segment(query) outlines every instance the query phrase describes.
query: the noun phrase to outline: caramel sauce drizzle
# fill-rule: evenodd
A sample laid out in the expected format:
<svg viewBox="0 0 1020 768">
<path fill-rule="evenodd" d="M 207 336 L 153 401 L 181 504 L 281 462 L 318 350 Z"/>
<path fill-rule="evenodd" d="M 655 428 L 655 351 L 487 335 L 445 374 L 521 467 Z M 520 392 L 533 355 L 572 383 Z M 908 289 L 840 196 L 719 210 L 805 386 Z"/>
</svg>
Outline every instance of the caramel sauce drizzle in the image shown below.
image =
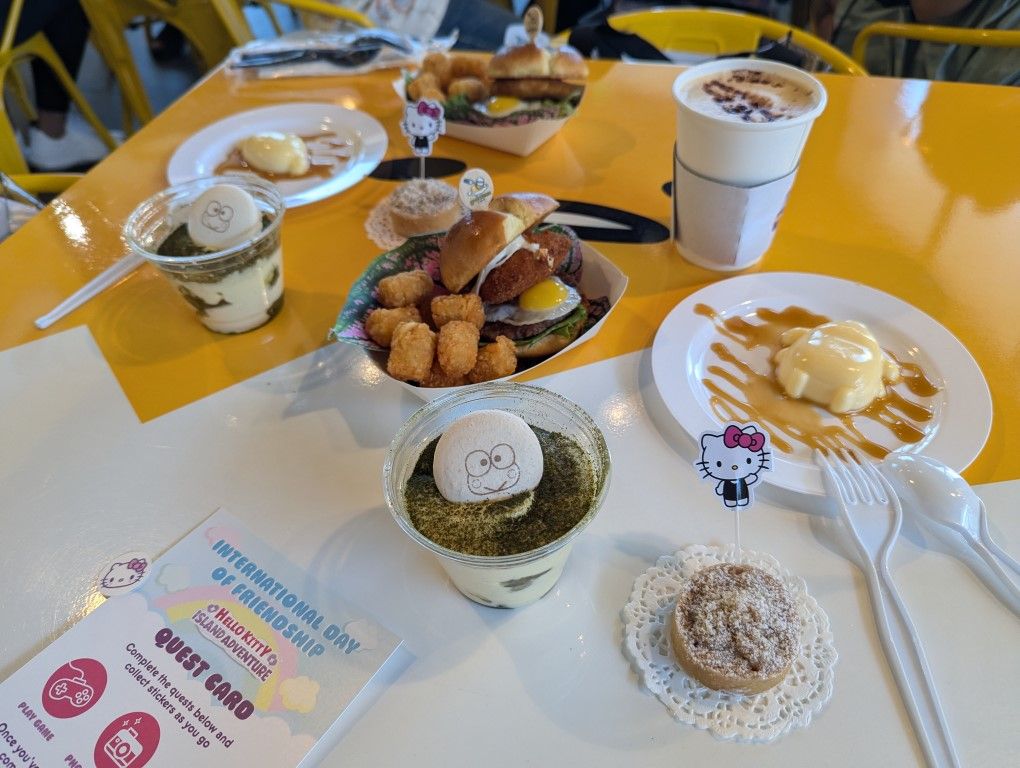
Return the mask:
<svg viewBox="0 0 1020 768">
<path fill-rule="evenodd" d="M 893 387 L 887 386 L 885 395 L 874 400 L 869 406 L 854 413 L 832 414 L 810 402 L 788 397 L 772 373 L 763 376 L 735 354 L 726 343 L 717 340 L 709 347 L 722 363 L 708 366 L 702 383 L 710 394 L 709 403 L 716 417 L 723 421 L 756 421 L 768 431 L 776 448 L 785 453 L 793 452 L 793 442 L 812 448 L 835 450 L 854 446 L 875 459 L 882 459 L 892 450 L 866 437 L 860 429 L 862 420 L 880 424 L 901 443 L 914 444 L 924 439 L 935 411 L 920 402 L 910 399 Z M 741 317 L 723 318 L 706 304 L 697 304 L 694 312 L 711 320 L 721 336 L 745 350 L 766 349 L 770 362 L 780 348 L 782 334 L 795 327 L 813 327 L 829 321 L 827 317 L 793 305 L 780 311 L 763 308 L 754 311 L 757 323 Z M 941 390 L 917 363 L 901 361 L 886 349 L 887 354 L 900 366 L 902 386 L 912 395 L 929 399 Z"/>
<path fill-rule="evenodd" d="M 338 171 L 353 154 L 354 148 L 351 142 L 340 138 L 333 132 L 299 136 L 309 149 L 310 168 L 302 175 L 276 174 L 256 169 L 245 162 L 239 149 L 235 147 L 228 155 L 226 159 L 215 168 L 215 175 L 239 171 L 252 173 L 271 181 L 282 180 L 294 180 L 311 178 L 328 179 Z"/>
</svg>

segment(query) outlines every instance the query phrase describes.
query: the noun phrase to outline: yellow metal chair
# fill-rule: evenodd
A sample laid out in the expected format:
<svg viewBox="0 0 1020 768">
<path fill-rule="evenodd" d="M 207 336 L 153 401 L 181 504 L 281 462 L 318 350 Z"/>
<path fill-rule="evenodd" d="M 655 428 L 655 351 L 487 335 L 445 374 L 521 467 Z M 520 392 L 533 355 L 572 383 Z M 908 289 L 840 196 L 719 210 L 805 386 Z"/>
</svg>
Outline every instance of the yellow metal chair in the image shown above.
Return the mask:
<svg viewBox="0 0 1020 768">
<path fill-rule="evenodd" d="M 27 192 L 34 195 L 56 195 L 63 192 L 83 176 L 79 174 L 53 173 L 26 173 L 10 175 L 11 180 Z"/>
<path fill-rule="evenodd" d="M 855 61 L 863 65 L 868 44 L 872 38 L 881 36 L 907 39 L 944 44 L 953 44 L 966 46 L 1013 47 L 1020 48 L 1020 30 L 1001 30 L 965 28 L 890 22 L 877 22 L 864 27 L 855 37 L 852 48 L 852 56 Z"/>
<path fill-rule="evenodd" d="M 75 84 L 74 80 L 43 33 L 38 33 L 18 45 L 13 44 L 23 5 L 23 0 L 12 0 L 0 42 L 0 83 L 6 83 L 8 77 L 15 73 L 14 67 L 22 62 L 35 58 L 40 59 L 52 70 L 72 100 L 106 146 L 112 150 L 116 147 L 116 142 L 98 118 Z M 28 168 L 17 142 L 17 138 L 3 99 L 0 97 L 0 170 L 10 173 L 28 173 Z M 13 83 L 18 100 L 28 104 L 20 78 L 14 78 Z M 29 115 L 34 117 L 34 109 L 28 108 Z"/>
<path fill-rule="evenodd" d="M 612 15 L 608 20 L 611 26 L 620 31 L 638 34 L 663 51 L 681 51 L 716 56 L 757 50 L 761 37 L 784 41 L 789 34 L 791 44 L 814 55 L 822 62 L 830 66 L 834 72 L 853 75 L 867 75 L 867 70 L 838 49 L 806 31 L 763 17 L 734 11 L 696 8 L 678 8 L 674 9 L 657 9 Z M 565 32 L 556 39 L 566 41 Z"/>
<path fill-rule="evenodd" d="M 309 14 L 348 22 L 357 26 L 366 27 L 375 26 L 370 18 L 359 12 L 321 0 L 212 0 L 224 17 L 231 16 L 248 30 L 245 42 L 253 37 L 243 13 L 243 6 L 247 3 L 261 7 L 269 18 L 270 22 L 277 34 L 282 34 L 282 27 L 275 14 L 273 6 L 278 5 L 290 7 L 304 17 Z M 233 13 L 232 7 L 237 9 L 237 13 Z"/>
<path fill-rule="evenodd" d="M 123 123 L 126 134 L 132 131 L 136 119 L 142 125 L 153 118 L 152 109 L 134 61 L 125 31 L 129 24 L 139 17 L 158 18 L 176 27 L 186 37 L 204 66 L 209 69 L 219 63 L 237 42 L 216 8 L 206 0 L 178 0 L 172 3 L 165 0 L 79 0 L 92 27 L 92 40 L 118 82 L 124 107 Z"/>
<path fill-rule="evenodd" d="M 131 22 L 140 17 L 160 20 L 179 29 L 192 46 L 205 69 L 212 69 L 224 59 L 232 48 L 250 41 L 254 37 L 243 12 L 243 0 L 175 0 L 79 0 L 91 23 L 93 41 L 117 80 L 122 95 L 125 133 L 132 132 L 135 121 L 143 125 L 153 118 L 152 109 L 130 50 L 125 31 Z M 275 4 L 346 20 L 362 26 L 372 26 L 371 21 L 362 14 L 318 0 L 275 0 Z M 275 29 L 279 24 L 267 3 L 255 2 L 269 12 Z"/>
</svg>

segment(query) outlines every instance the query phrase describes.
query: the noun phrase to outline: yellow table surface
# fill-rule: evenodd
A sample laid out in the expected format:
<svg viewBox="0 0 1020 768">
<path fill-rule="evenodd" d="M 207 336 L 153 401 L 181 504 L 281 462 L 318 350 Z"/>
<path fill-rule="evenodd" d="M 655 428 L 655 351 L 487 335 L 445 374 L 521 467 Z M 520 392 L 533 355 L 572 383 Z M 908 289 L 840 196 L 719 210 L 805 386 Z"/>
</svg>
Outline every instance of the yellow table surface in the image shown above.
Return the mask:
<svg viewBox="0 0 1020 768">
<path fill-rule="evenodd" d="M 968 348 L 985 372 L 993 397 L 994 423 L 986 448 L 966 474 L 971 483 L 1020 478 L 1020 400 L 1015 375 L 1020 363 L 1020 160 L 1016 139 L 1020 118 L 1020 91 L 1011 88 L 823 75 L 830 103 L 811 133 L 793 191 L 762 270 L 816 272 L 860 281 L 906 300 L 947 326 Z M 157 118 L 0 247 L 0 350 L 86 323 L 141 420 L 149 420 L 322 346 L 351 284 L 379 250 L 365 235 L 363 223 L 370 210 L 393 188 L 392 182 L 368 179 L 338 196 L 287 212 L 283 230 L 286 300 L 282 314 L 261 329 L 238 336 L 220 336 L 204 329 L 172 287 L 149 265 L 42 333 L 31 323 L 127 251 L 118 232 L 136 204 L 165 186 L 166 164 L 177 146 L 199 128 L 237 111 L 292 101 L 324 101 L 367 111 L 382 122 L 390 135 L 389 159 L 411 154 L 398 126 L 401 105 L 392 88 L 393 70 L 359 77 L 241 81 L 216 72 Z M 670 202 L 660 188 L 670 177 L 675 118 L 670 86 L 679 69 L 666 66 L 593 62 L 591 82 L 575 120 L 527 159 L 447 138 L 436 143 L 436 154 L 488 169 L 498 191 L 530 190 L 634 211 L 669 226 Z M 546 374 L 648 347 L 662 319 L 679 300 L 707 283 L 726 277 L 687 264 L 669 240 L 656 244 L 595 244 L 631 277 L 628 292 L 597 338 L 539 369 Z"/>
</svg>

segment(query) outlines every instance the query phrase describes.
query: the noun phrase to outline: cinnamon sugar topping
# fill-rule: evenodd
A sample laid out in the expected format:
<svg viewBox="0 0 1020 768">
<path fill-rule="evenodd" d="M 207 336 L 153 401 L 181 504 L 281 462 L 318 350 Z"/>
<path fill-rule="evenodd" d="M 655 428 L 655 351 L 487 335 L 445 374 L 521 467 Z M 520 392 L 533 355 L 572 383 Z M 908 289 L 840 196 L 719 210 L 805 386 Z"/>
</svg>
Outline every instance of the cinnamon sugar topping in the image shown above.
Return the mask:
<svg viewBox="0 0 1020 768">
<path fill-rule="evenodd" d="M 679 597 L 677 608 L 678 629 L 686 638 L 689 655 L 703 665 L 726 675 L 765 678 L 779 673 L 791 663 L 799 647 L 801 624 L 795 605 L 785 586 L 774 577 L 754 566 L 723 563 L 708 567 L 695 574 Z"/>
</svg>

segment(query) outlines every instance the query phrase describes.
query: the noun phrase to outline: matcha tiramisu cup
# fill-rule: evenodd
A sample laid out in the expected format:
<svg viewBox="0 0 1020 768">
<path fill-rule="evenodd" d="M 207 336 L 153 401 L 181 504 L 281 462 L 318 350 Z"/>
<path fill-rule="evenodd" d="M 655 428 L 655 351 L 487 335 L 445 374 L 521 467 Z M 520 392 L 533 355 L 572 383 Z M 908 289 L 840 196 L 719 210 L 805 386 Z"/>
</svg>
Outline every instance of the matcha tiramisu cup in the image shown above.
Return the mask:
<svg viewBox="0 0 1020 768">
<path fill-rule="evenodd" d="M 197 313 L 200 321 L 210 330 L 228 334 L 245 332 L 265 324 L 281 310 L 283 302 L 283 270 L 280 231 L 285 205 L 276 185 L 253 176 L 232 175 L 195 180 L 166 189 L 144 202 L 132 214 L 123 229 L 125 240 L 134 251 L 156 266 Z M 235 237 L 230 237 L 230 227 L 237 229 L 244 216 L 248 218 Z M 196 226 L 210 236 L 196 242 Z"/>
<path fill-rule="evenodd" d="M 583 409 L 560 395 L 541 388 L 507 382 L 493 382 L 472 387 L 435 399 L 412 415 L 392 441 L 383 469 L 384 494 L 395 521 L 413 540 L 435 554 L 457 589 L 470 599 L 491 607 L 519 607 L 536 601 L 555 586 L 577 535 L 592 521 L 604 502 L 610 478 L 610 457 L 602 432 Z M 544 468 L 537 486 L 516 495 L 472 503 L 447 501 L 433 480 L 433 461 L 439 438 L 466 415 L 497 411 L 519 416 L 534 433 L 543 453 Z M 513 457 L 499 439 L 467 453 L 465 469 L 473 486 L 480 477 L 487 484 L 501 487 L 528 473 L 522 456 Z"/>
</svg>

